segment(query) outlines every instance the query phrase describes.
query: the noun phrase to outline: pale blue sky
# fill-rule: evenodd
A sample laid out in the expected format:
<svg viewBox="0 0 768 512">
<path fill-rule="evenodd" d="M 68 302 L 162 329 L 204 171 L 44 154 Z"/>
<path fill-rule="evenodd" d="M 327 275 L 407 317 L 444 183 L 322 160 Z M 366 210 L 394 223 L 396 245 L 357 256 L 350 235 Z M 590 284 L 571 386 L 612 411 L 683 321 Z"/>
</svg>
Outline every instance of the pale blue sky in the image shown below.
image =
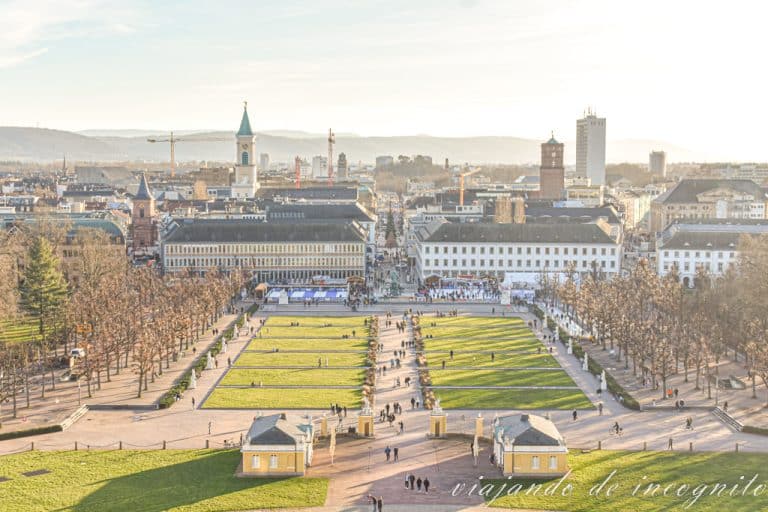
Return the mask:
<svg viewBox="0 0 768 512">
<path fill-rule="evenodd" d="M 218 1 L 0 0 L 0 125 L 23 125 L 75 130 L 91 128 L 237 129 L 242 99 L 248 99 L 253 128 L 351 132 L 367 135 L 509 135 L 545 139 L 552 128 L 561 139 L 574 139 L 575 120 L 589 104 L 608 119 L 608 139 L 637 138 L 664 140 L 732 160 L 768 159 L 763 126 L 767 116 L 765 51 L 768 37 L 762 25 L 768 10 L 761 2 L 643 1 L 536 1 L 442 0 Z"/>
</svg>

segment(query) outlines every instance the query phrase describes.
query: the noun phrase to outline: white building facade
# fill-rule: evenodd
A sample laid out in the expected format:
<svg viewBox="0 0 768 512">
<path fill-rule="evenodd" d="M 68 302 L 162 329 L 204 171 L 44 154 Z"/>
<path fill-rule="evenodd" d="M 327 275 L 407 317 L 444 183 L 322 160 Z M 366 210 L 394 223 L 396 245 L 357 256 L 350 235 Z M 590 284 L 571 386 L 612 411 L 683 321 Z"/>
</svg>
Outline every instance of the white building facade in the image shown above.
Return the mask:
<svg viewBox="0 0 768 512">
<path fill-rule="evenodd" d="M 656 249 L 657 273 L 663 276 L 675 271 L 685 286 L 693 287 L 697 274 L 702 270 L 712 277 L 722 276 L 729 267 L 737 263 L 739 255 L 739 242 L 742 236 L 747 235 L 753 236 L 768 233 L 768 221 L 751 220 L 731 221 L 723 221 L 711 220 L 698 223 L 673 223 L 657 238 Z"/>
<path fill-rule="evenodd" d="M 478 278 L 486 276 L 502 279 L 506 273 L 527 273 L 538 275 L 544 272 L 562 273 L 572 266 L 576 272 L 585 274 L 597 271 L 610 277 L 620 271 L 622 258 L 621 241 L 612 238 L 596 224 L 462 224 L 442 223 L 438 221 L 423 228 L 416 234 L 414 251 L 417 277 L 423 281 L 429 276 Z"/>
</svg>

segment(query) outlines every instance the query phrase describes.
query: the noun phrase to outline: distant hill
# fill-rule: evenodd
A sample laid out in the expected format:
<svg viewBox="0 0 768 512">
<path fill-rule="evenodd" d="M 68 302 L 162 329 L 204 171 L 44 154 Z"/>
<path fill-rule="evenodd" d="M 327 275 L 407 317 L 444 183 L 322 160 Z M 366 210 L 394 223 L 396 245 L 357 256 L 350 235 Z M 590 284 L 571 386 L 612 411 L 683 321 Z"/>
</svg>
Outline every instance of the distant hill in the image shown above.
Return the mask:
<svg viewBox="0 0 768 512">
<path fill-rule="evenodd" d="M 69 160 L 114 161 L 168 161 L 169 149 L 167 143 L 147 143 L 147 136 L 168 136 L 166 132 L 147 130 L 89 130 L 79 133 L 27 127 L 0 127 L 0 160 L 48 161 L 61 159 L 64 154 Z M 514 164 L 539 163 L 541 141 L 514 137 L 491 136 L 483 137 L 434 137 L 422 135 L 387 137 L 364 137 L 353 134 L 337 134 L 335 153 L 346 152 L 348 161 L 370 163 L 379 155 L 430 155 L 439 166 L 447 156 L 451 163 L 505 163 Z M 277 130 L 258 134 L 257 151 L 269 153 L 272 161 L 290 161 L 297 155 L 306 158 L 327 153 L 326 135 L 295 131 Z M 212 132 L 194 133 L 187 131 L 174 132 L 188 140 L 177 143 L 176 156 L 178 161 L 204 160 L 223 161 L 234 160 L 234 132 Z M 704 160 L 703 155 L 659 141 L 631 140 L 608 141 L 607 158 L 608 162 L 647 162 L 649 150 L 664 149 L 668 154 L 668 161 L 687 161 Z M 575 150 L 573 141 L 566 141 L 566 162 L 573 163 L 575 159 Z M 194 138 L 220 138 L 226 140 L 213 142 L 203 141 L 195 142 Z"/>
</svg>

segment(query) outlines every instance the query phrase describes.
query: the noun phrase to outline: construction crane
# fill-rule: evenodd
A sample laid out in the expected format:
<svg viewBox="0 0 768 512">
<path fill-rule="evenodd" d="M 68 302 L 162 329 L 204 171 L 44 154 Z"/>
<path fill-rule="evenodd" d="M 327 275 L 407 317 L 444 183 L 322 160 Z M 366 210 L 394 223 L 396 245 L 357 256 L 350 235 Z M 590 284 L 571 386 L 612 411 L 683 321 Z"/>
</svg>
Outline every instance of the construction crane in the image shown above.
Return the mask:
<svg viewBox="0 0 768 512">
<path fill-rule="evenodd" d="M 175 144 L 178 142 L 213 142 L 230 141 L 230 138 L 214 137 L 198 137 L 192 136 L 181 138 L 175 137 L 173 132 L 171 130 L 169 138 L 148 138 L 146 142 L 155 143 L 159 143 L 168 142 L 170 145 L 170 176 L 172 179 L 175 175 Z"/>
<path fill-rule="evenodd" d="M 295 156 L 295 185 L 296 189 L 300 189 L 301 187 L 301 160 L 299 156 Z"/>
<path fill-rule="evenodd" d="M 459 177 L 459 205 L 462 206 L 464 205 L 464 198 L 465 178 L 474 174 L 478 173 L 482 168 L 478 167 L 461 173 Z"/>
<path fill-rule="evenodd" d="M 327 159 L 328 169 L 328 183 L 329 187 L 333 186 L 333 146 L 335 143 L 335 135 L 329 127 L 328 142 L 328 155 Z"/>
</svg>

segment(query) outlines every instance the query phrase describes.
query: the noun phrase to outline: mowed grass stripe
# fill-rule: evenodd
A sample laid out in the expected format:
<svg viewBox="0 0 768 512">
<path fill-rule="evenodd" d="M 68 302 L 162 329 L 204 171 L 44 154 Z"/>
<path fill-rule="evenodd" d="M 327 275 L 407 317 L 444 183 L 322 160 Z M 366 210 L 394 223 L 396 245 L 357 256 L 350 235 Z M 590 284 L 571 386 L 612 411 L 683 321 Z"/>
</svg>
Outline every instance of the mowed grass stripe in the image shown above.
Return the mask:
<svg viewBox="0 0 768 512">
<path fill-rule="evenodd" d="M 513 340 L 509 340 L 480 337 L 472 337 L 474 338 L 456 339 L 429 339 L 425 340 L 425 351 L 447 351 L 454 350 L 454 352 L 491 351 L 516 350 L 529 350 L 534 351 L 541 347 L 544 352 L 544 347 L 539 341 L 534 338 L 524 338 Z"/>
<path fill-rule="evenodd" d="M 276 338 L 264 337 L 266 338 L 254 338 L 247 347 L 247 350 L 267 350 L 280 349 L 291 350 L 305 350 L 322 351 L 328 349 L 357 351 L 364 350 L 368 347 L 367 340 L 362 338 L 352 339 L 347 339 L 335 338 L 331 339 L 323 338 L 314 339 Z"/>
<path fill-rule="evenodd" d="M 327 324 L 333 326 L 356 327 L 364 328 L 365 316 L 334 317 L 322 316 L 279 316 L 275 315 L 268 318 L 265 325 L 270 326 L 290 326 L 291 323 L 298 322 L 300 327 L 320 327 Z"/>
<path fill-rule="evenodd" d="M 592 404 L 580 390 L 513 390 L 500 388 L 496 389 L 438 389 L 434 389 L 436 397 L 441 399 L 441 406 L 448 409 L 520 409 L 524 410 L 543 409 L 593 409 Z"/>
<path fill-rule="evenodd" d="M 443 370 L 431 368 L 430 373 L 433 385 L 438 386 L 576 386 L 572 379 L 563 371 L 513 370 L 479 370 L 475 369 L 459 370 Z"/>
<path fill-rule="evenodd" d="M 253 409 L 328 409 L 331 403 L 337 403 L 348 408 L 359 408 L 361 403 L 361 392 L 357 389 L 311 388 L 293 389 L 261 388 L 245 388 L 241 389 L 217 388 L 211 394 L 205 402 L 202 408 Z"/>
<path fill-rule="evenodd" d="M 363 352 L 340 352 L 324 353 L 320 352 L 306 353 L 267 352 L 263 353 L 244 352 L 238 357 L 234 367 L 243 366 L 298 366 L 317 367 L 319 359 L 321 362 L 321 366 L 325 366 L 327 361 L 328 366 L 361 366 L 365 365 L 367 355 Z"/>
<path fill-rule="evenodd" d="M 534 353 L 508 353 L 500 352 L 494 353 L 494 359 L 492 360 L 490 354 L 485 352 L 476 352 L 466 353 L 459 351 L 454 353 L 454 358 L 451 360 L 448 352 L 426 352 L 427 361 L 430 368 L 441 368 L 443 360 L 446 362 L 446 368 L 457 367 L 472 367 L 485 368 L 504 367 L 508 368 L 513 367 L 546 367 L 559 368 L 560 366 L 553 356 L 545 353 L 540 354 Z"/>
<path fill-rule="evenodd" d="M 342 385 L 361 386 L 366 370 L 346 369 L 324 369 L 320 368 L 300 369 L 244 369 L 232 367 L 218 384 L 223 385 L 249 385 L 253 383 L 267 385 Z"/>
</svg>

